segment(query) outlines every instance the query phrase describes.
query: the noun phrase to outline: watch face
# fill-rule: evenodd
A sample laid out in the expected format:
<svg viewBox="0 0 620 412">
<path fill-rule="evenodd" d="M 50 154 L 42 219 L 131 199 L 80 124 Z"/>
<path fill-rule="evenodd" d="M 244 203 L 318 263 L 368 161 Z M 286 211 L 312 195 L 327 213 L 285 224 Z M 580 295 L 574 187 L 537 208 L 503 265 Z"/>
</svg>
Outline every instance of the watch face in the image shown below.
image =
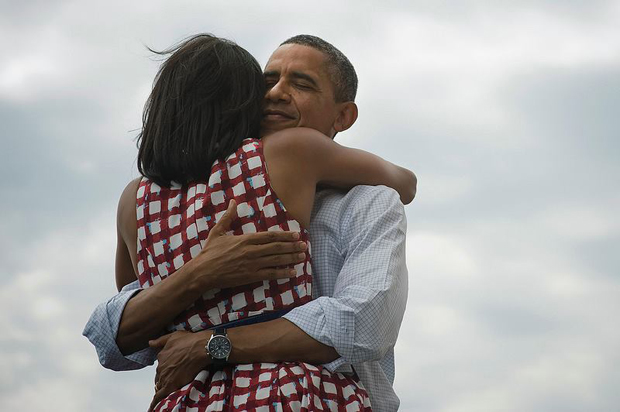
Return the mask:
<svg viewBox="0 0 620 412">
<path fill-rule="evenodd" d="M 208 345 L 208 351 L 212 358 L 217 359 L 226 359 L 230 353 L 231 349 L 231 344 L 228 338 L 224 336 L 219 335 L 217 336 L 213 336 Z"/>
</svg>

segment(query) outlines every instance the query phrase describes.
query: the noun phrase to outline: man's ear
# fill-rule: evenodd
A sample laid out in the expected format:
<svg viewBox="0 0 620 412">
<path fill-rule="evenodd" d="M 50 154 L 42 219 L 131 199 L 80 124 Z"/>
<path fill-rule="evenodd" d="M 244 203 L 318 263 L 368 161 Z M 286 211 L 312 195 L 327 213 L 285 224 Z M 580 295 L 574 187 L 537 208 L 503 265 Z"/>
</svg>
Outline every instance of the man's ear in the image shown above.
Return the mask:
<svg viewBox="0 0 620 412">
<path fill-rule="evenodd" d="M 334 123 L 334 130 L 339 133 L 348 129 L 354 124 L 357 119 L 358 115 L 358 110 L 357 105 L 353 102 L 346 102 L 341 104 L 339 113 Z"/>
</svg>

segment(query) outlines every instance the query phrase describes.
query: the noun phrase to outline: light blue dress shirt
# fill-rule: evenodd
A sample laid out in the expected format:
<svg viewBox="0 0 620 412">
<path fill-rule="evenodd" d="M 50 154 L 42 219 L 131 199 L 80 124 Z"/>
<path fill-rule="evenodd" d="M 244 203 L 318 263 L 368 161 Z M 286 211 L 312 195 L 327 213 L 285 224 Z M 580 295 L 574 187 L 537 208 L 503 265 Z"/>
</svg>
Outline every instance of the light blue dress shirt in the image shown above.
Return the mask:
<svg viewBox="0 0 620 412">
<path fill-rule="evenodd" d="M 347 192 L 324 190 L 317 193 L 309 230 L 310 234 L 313 264 L 313 301 L 294 309 L 284 316 L 315 339 L 336 349 L 341 357 L 324 366 L 332 371 L 349 372 L 354 368 L 369 394 L 374 412 L 397 411 L 400 402 L 392 387 L 395 373 L 394 348 L 405 309 L 408 287 L 405 251 L 406 221 L 403 207 L 395 190 L 381 186 L 357 186 Z M 128 300 L 140 290 L 137 281 L 128 285 L 118 294 L 95 309 L 83 332 L 96 348 L 102 365 L 112 370 L 132 370 L 153 364 L 157 353 L 149 348 L 127 356 L 122 355 L 115 342 L 122 313 Z"/>
</svg>

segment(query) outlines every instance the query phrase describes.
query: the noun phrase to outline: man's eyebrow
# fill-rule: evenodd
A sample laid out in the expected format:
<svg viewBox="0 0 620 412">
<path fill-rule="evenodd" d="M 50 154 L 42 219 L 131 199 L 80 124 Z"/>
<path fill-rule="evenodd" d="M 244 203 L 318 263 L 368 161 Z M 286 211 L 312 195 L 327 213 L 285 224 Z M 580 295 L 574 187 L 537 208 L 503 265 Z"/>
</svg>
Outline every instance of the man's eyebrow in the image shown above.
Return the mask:
<svg viewBox="0 0 620 412">
<path fill-rule="evenodd" d="M 264 77 L 279 77 L 280 73 L 279 72 L 274 70 L 269 70 L 271 71 L 265 71 L 264 73 Z"/>
</svg>

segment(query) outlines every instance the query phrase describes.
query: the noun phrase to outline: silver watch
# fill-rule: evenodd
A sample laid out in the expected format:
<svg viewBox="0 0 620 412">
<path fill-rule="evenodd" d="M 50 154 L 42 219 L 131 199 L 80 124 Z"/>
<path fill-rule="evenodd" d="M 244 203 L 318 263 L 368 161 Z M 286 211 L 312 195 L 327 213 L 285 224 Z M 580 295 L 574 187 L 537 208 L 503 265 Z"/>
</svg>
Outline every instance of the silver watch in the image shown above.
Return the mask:
<svg viewBox="0 0 620 412">
<path fill-rule="evenodd" d="M 226 363 L 230 354 L 232 350 L 232 346 L 231 342 L 227 336 L 225 328 L 216 328 L 213 334 L 207 343 L 205 347 L 207 354 L 212 358 L 214 365 L 222 365 Z"/>
</svg>

